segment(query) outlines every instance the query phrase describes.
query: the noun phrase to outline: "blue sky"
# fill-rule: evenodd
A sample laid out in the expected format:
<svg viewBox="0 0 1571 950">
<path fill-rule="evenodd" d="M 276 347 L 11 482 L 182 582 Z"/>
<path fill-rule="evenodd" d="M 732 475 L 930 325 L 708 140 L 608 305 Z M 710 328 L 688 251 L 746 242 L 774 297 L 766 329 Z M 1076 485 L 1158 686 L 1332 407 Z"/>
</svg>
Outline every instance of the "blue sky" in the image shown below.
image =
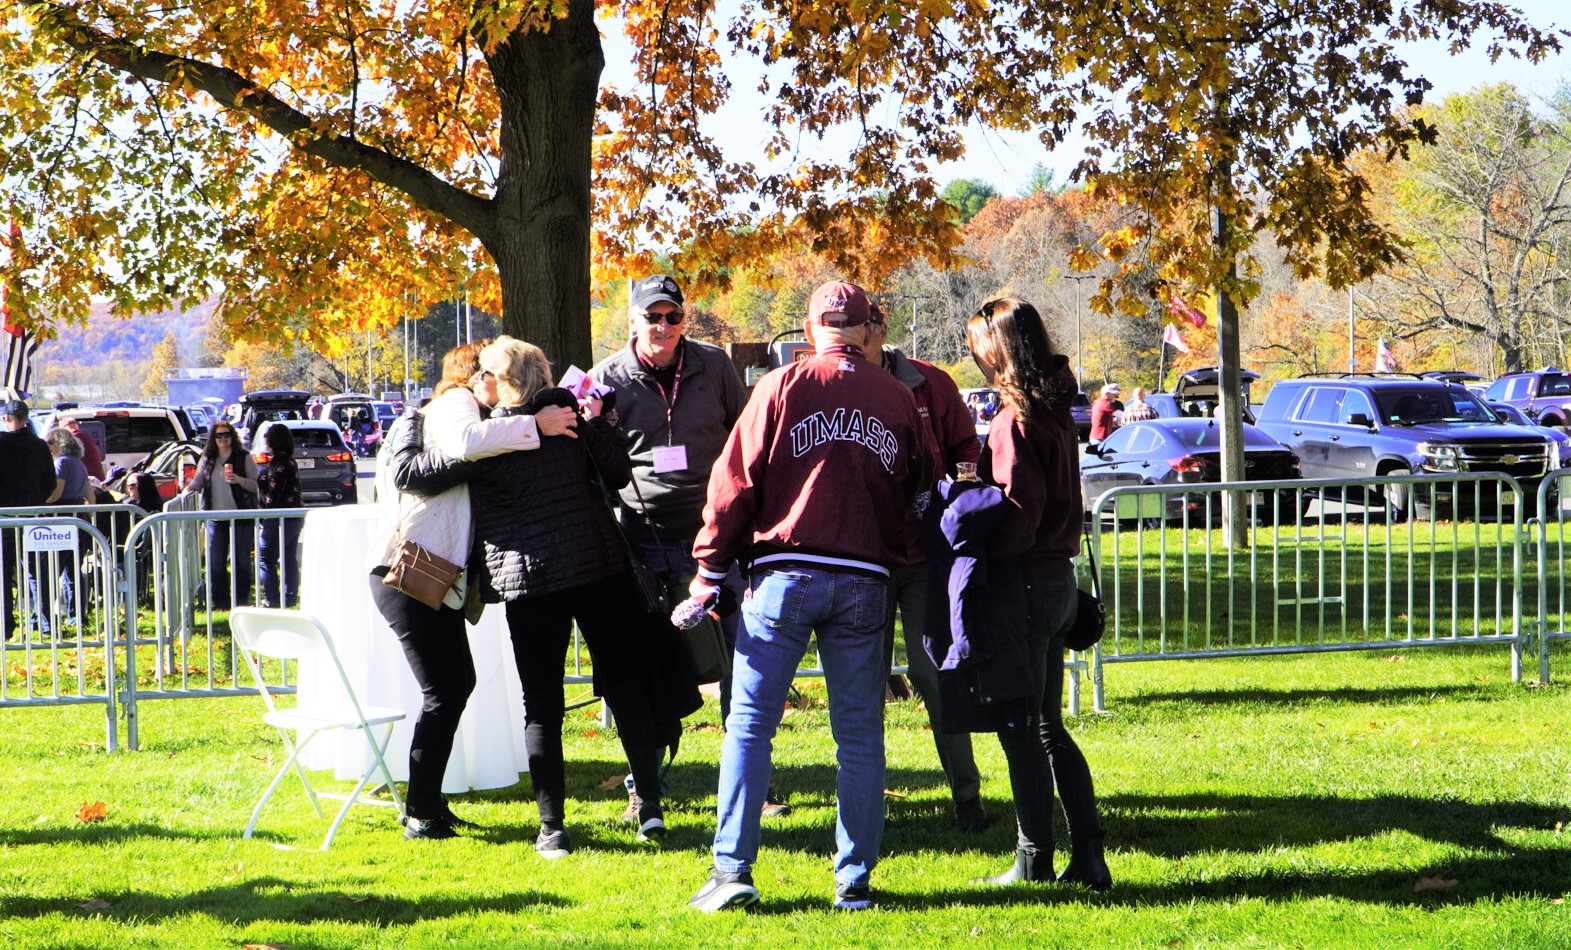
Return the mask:
<svg viewBox="0 0 1571 950">
<path fill-rule="evenodd" d="M 1429 97 L 1434 101 L 1486 82 L 1511 81 L 1529 95 L 1547 95 L 1562 81 L 1571 80 L 1571 53 L 1565 52 L 1536 64 L 1506 57 L 1492 66 L 1482 52 L 1473 48 L 1456 57 L 1449 56 L 1441 43 L 1411 45 L 1408 62 L 1434 85 Z M 1056 179 L 1063 183 L 1080 156 L 1073 139 L 1047 154 L 1032 135 L 999 133 L 975 127 L 967 134 L 967 154 L 961 161 L 942 165 L 936 177 L 942 182 L 962 177 L 983 179 L 1005 194 L 1018 193 L 1029 181 L 1033 166 L 1040 161 L 1054 170 Z M 712 125 L 729 156 L 741 157 L 763 139 L 759 124 L 753 117 L 760 113 L 764 103 L 754 92 L 758 73 L 733 75 L 733 100 L 723 120 Z M 602 81 L 627 87 L 631 71 L 624 66 L 629 48 L 616 24 L 604 23 L 607 64 Z M 1564 0 L 1519 0 L 1514 4 L 1526 14 L 1528 20 L 1541 27 L 1571 25 L 1571 6 Z M 808 143 L 802 146 L 803 153 L 820 158 L 829 147 Z M 757 69 L 756 64 L 738 63 L 739 67 Z"/>
</svg>

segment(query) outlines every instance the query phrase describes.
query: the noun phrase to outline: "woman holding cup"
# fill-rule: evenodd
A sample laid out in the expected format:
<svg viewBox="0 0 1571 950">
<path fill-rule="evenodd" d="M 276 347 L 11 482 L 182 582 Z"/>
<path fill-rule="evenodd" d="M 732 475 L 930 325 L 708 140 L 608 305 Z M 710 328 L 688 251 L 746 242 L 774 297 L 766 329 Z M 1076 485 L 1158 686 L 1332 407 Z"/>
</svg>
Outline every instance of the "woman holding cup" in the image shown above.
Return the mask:
<svg viewBox="0 0 1571 950">
<path fill-rule="evenodd" d="M 221 420 L 211 430 L 195 476 L 185 492 L 200 496 L 202 511 L 252 510 L 257 507 L 257 470 L 232 424 Z M 255 520 L 209 520 L 207 531 L 207 571 L 211 610 L 226 610 L 235 605 L 248 605 L 252 602 Z"/>
</svg>

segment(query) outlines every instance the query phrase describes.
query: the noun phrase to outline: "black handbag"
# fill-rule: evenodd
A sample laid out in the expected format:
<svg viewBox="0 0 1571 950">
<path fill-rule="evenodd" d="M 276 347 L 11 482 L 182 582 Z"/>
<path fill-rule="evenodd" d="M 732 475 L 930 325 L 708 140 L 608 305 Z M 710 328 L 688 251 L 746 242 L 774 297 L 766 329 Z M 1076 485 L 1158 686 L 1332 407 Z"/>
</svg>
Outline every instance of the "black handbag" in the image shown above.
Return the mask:
<svg viewBox="0 0 1571 950">
<path fill-rule="evenodd" d="M 1107 609 L 1101 598 L 1098 572 L 1093 549 L 1090 542 L 1089 532 L 1084 532 L 1083 545 L 1087 554 L 1092 590 L 1077 589 L 1077 607 L 1076 620 L 1065 636 L 1065 645 L 1076 652 L 1089 650 L 1101 641 L 1105 633 L 1107 618 Z"/>
</svg>

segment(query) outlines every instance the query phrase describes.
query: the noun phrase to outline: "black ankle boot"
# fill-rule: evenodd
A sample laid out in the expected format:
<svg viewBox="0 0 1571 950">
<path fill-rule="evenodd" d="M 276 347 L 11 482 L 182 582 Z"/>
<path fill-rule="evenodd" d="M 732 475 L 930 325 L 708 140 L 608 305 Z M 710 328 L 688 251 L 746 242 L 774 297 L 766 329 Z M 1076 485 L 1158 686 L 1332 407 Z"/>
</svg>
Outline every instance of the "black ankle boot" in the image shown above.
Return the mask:
<svg viewBox="0 0 1571 950">
<path fill-rule="evenodd" d="M 1017 850 L 1013 866 L 1001 874 L 973 879 L 973 883 L 977 884 L 998 886 L 1024 882 L 1052 882 L 1054 878 L 1051 853 L 1033 853 Z"/>
<path fill-rule="evenodd" d="M 1086 839 L 1083 843 L 1076 841 L 1071 842 L 1072 854 L 1069 864 L 1058 879 L 1060 883 L 1084 885 L 1100 892 L 1108 890 L 1112 883 L 1109 869 L 1105 861 L 1102 835 Z"/>
</svg>

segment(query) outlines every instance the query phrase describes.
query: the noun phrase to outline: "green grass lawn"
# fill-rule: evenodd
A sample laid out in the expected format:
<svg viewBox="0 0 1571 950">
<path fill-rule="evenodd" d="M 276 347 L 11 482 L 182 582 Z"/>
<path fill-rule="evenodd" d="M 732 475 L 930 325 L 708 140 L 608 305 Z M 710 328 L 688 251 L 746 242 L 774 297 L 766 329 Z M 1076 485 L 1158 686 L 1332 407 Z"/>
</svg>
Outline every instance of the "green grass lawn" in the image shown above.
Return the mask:
<svg viewBox="0 0 1571 950">
<path fill-rule="evenodd" d="M 996 739 L 977 738 L 989 809 L 1000 819 L 978 838 L 950 830 L 947 796 L 920 710 L 908 701 L 889 706 L 889 821 L 873 913 L 831 912 L 832 756 L 821 682 L 803 680 L 803 706 L 790 711 L 777 744 L 777 770 L 795 813 L 767 824 L 756 879 L 764 898 L 757 912 L 705 917 L 684 905 L 707 875 L 719 738 L 714 701 L 691 720 L 667 809 L 672 832 L 663 850 L 642 845 L 621 822 L 620 749 L 590 708 L 569 714 L 569 825 L 580 850 L 557 863 L 534 856 L 535 810 L 525 783 L 455 799 L 455 809 L 485 829 L 454 842 L 403 842 L 387 809 L 358 808 L 328 854 L 280 850 L 274 844 L 316 845 L 325 831 L 291 780 L 265 813 L 257 841 L 238 836 L 281 751 L 254 698 L 145 702 L 140 753 L 105 754 L 98 709 L 1 710 L 0 935 L 7 947 L 243 947 L 741 946 L 1298 947 L 1563 947 L 1571 944 L 1571 862 L 1570 743 L 1571 689 L 1511 684 L 1493 647 L 1123 665 L 1107 670 L 1109 714 L 1074 722 L 1102 794 L 1115 887 L 1106 895 L 1048 885 L 979 890 L 968 879 L 1003 869 L 1014 844 L 1008 786 Z M 88 825 L 76 817 L 82 803 L 105 802 L 108 818 Z M 1456 882 L 1435 892 L 1414 892 L 1429 877 Z"/>
</svg>

